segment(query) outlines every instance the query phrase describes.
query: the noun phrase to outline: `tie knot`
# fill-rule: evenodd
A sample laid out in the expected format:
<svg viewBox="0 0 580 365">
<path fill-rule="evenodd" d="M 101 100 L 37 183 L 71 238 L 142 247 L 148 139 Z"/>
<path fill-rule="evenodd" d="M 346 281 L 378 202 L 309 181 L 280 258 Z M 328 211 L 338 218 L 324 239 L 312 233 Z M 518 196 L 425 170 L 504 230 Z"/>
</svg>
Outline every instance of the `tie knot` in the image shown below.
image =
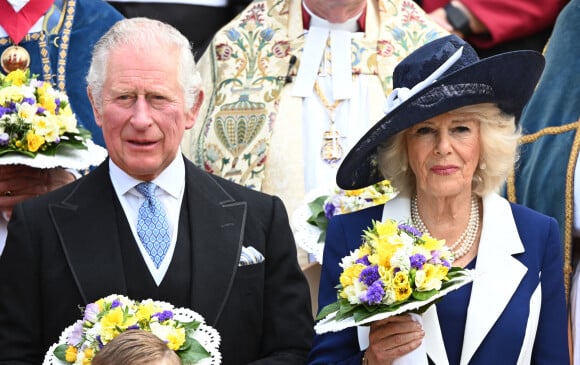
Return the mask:
<svg viewBox="0 0 580 365">
<path fill-rule="evenodd" d="M 145 198 L 150 199 L 154 197 L 155 196 L 155 192 L 158 187 L 158 186 L 151 182 L 144 182 L 135 186 L 135 189 L 145 197 Z"/>
</svg>

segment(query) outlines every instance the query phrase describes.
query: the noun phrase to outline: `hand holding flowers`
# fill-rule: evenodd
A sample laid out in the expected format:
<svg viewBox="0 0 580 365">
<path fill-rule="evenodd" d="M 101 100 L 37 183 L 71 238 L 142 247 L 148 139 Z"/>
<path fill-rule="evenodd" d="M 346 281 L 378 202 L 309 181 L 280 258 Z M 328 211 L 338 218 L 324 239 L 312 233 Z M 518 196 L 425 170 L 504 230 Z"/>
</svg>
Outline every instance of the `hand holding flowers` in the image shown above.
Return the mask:
<svg viewBox="0 0 580 365">
<path fill-rule="evenodd" d="M 418 231 L 414 227 L 391 220 L 383 222 L 373 221 L 372 227 L 364 232 L 362 245 L 349 255 L 343 258 L 340 265 L 343 269 L 338 287 L 337 301 L 321 309 L 317 319 L 321 321 L 315 327 L 318 334 L 369 323 L 373 321 L 409 311 L 420 312 L 448 292 L 456 289 L 472 281 L 469 271 L 458 267 L 452 267 L 453 255 L 442 240 L 435 239 Z"/>
</svg>

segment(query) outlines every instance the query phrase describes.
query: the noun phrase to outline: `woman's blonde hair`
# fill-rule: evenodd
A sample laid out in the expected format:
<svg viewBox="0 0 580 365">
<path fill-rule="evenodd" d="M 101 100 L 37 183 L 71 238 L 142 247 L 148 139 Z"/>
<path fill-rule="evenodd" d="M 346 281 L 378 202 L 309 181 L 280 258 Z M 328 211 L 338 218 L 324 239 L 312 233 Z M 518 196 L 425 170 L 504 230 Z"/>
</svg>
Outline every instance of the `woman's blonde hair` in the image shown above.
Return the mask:
<svg viewBox="0 0 580 365">
<path fill-rule="evenodd" d="M 450 111 L 451 114 L 460 112 L 473 114 L 480 122 L 480 132 L 481 152 L 478 166 L 474 174 L 472 182 L 472 191 L 477 195 L 482 196 L 490 192 L 498 191 L 516 162 L 518 155 L 518 141 L 521 133 L 515 124 L 515 117 L 502 112 L 497 105 L 489 103 L 466 106 Z M 408 163 L 407 147 L 405 135 L 408 129 L 393 136 L 377 148 L 377 159 L 380 172 L 401 194 L 410 195 L 414 193 L 416 188 L 416 178 Z"/>
</svg>

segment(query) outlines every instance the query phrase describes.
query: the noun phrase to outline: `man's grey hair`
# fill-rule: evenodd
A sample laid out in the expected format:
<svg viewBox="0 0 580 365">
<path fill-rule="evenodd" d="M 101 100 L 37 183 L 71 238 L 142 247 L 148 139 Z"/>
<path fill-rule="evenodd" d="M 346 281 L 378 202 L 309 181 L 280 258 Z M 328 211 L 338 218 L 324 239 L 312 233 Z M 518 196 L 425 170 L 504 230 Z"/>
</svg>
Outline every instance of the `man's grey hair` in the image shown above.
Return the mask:
<svg viewBox="0 0 580 365">
<path fill-rule="evenodd" d="M 94 46 L 91 63 L 86 80 L 92 94 L 96 108 L 101 110 L 103 85 L 107 70 L 108 61 L 111 51 L 123 47 L 132 47 L 154 52 L 157 47 L 159 50 L 166 49 L 167 45 L 175 45 L 179 51 L 179 57 L 175 61 L 178 72 L 178 80 L 184 91 L 186 109 L 188 110 L 194 105 L 201 87 L 201 78 L 197 69 L 190 43 L 186 37 L 173 27 L 161 21 L 146 18 L 138 17 L 121 20 L 111 27 Z"/>
</svg>

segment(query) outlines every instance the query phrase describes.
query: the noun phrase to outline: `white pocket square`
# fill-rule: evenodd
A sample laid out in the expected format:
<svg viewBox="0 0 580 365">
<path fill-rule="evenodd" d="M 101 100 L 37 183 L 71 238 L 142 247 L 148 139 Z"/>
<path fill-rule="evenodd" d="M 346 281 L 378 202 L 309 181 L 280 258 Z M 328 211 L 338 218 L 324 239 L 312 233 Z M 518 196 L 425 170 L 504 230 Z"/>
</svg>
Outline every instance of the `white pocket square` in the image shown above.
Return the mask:
<svg viewBox="0 0 580 365">
<path fill-rule="evenodd" d="M 260 252 L 253 247 L 251 246 L 246 246 L 248 247 L 243 246 L 242 251 L 240 257 L 239 265 L 237 266 L 244 266 L 256 264 L 263 262 L 265 258 L 264 257 Z"/>
</svg>

